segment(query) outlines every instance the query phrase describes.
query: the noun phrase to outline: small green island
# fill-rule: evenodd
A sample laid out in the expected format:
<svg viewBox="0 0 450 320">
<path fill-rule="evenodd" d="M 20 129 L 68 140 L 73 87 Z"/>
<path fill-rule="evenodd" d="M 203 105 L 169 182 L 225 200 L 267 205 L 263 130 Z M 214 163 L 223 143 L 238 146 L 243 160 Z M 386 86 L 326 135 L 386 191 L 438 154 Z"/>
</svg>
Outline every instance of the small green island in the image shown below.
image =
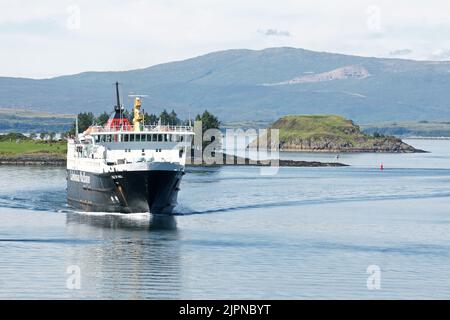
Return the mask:
<svg viewBox="0 0 450 320">
<path fill-rule="evenodd" d="M 279 146 L 281 151 L 323 152 L 374 152 L 397 153 L 404 153 L 425 152 L 425 151 L 417 149 L 405 143 L 397 137 L 384 135 L 377 133 L 370 135 L 363 132 L 353 121 L 337 115 L 289 115 L 281 118 L 272 124 L 269 129 L 279 129 Z M 259 137 L 259 144 L 266 144 L 264 137 Z M 249 146 L 256 147 L 256 141 Z"/>
</svg>

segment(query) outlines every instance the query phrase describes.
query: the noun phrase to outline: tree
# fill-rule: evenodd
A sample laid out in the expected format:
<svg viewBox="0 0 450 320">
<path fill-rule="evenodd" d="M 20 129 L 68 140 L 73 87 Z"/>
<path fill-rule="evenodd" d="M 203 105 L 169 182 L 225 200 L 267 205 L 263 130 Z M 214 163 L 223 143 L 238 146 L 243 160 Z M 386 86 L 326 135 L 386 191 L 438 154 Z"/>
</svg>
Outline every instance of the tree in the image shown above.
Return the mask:
<svg viewBox="0 0 450 320">
<path fill-rule="evenodd" d="M 41 132 L 40 135 L 39 134 L 41 140 L 45 140 L 45 139 L 47 135 L 47 133 L 45 132 Z"/>
<path fill-rule="evenodd" d="M 198 114 L 195 119 L 195 121 L 202 121 L 202 133 L 205 134 L 205 132 L 209 129 L 219 129 L 220 125 L 220 122 L 217 117 L 216 117 L 211 113 L 206 110 L 205 110 L 202 115 Z M 210 144 L 210 142 L 206 141 L 201 142 L 204 150 L 206 146 Z M 215 141 L 216 137 L 212 135 L 211 139 L 211 143 L 213 141 Z"/>
<path fill-rule="evenodd" d="M 80 113 L 77 115 L 78 119 L 78 133 L 83 132 L 90 126 L 95 122 L 95 117 L 93 113 L 91 112 L 82 112 L 84 113 Z M 75 135 L 76 124 L 75 120 L 72 125 L 72 127 L 70 131 L 69 129 L 69 134 L 71 135 Z"/>
<path fill-rule="evenodd" d="M 29 139 L 23 134 L 14 132 L 11 132 L 9 133 L 1 135 L 0 133 L 0 141 L 8 141 L 12 142 L 13 140 L 18 141 L 25 140 Z"/>
<path fill-rule="evenodd" d="M 95 122 L 95 117 L 93 113 L 92 112 L 89 112 L 85 113 L 80 113 L 78 116 L 78 120 L 79 132 L 83 132 Z"/>
<path fill-rule="evenodd" d="M 134 117 L 132 113 L 131 114 L 128 110 L 124 110 L 126 111 L 123 111 L 122 116 L 123 118 L 128 120 L 131 124 L 133 121 L 133 117 Z"/>
<path fill-rule="evenodd" d="M 99 115 L 96 119 L 96 121 L 95 121 L 98 125 L 103 126 L 108 122 L 110 116 L 107 112 L 103 112 L 103 113 Z"/>
<path fill-rule="evenodd" d="M 197 121 L 202 121 L 202 131 L 205 132 L 209 129 L 219 129 L 221 123 L 216 116 L 206 110 L 205 110 L 202 115 L 198 114 L 195 119 Z"/>
<path fill-rule="evenodd" d="M 373 137 L 376 138 L 382 138 L 385 136 L 377 131 L 373 133 Z"/>
<path fill-rule="evenodd" d="M 172 109 L 171 113 L 169 115 L 169 124 L 172 125 L 176 125 L 180 124 L 181 121 L 180 120 L 177 116 L 177 113 Z"/>
<path fill-rule="evenodd" d="M 159 117 L 161 121 L 162 124 L 167 125 L 165 124 L 170 124 L 170 116 L 168 112 L 167 112 L 165 108 L 161 113 Z"/>
<path fill-rule="evenodd" d="M 53 142 L 56 135 L 56 133 L 55 132 L 51 132 L 47 135 L 49 135 L 49 141 L 52 142 Z"/>
<path fill-rule="evenodd" d="M 146 111 L 144 114 L 144 118 L 145 124 L 154 124 L 158 122 L 158 117 L 154 114 L 148 114 Z"/>
</svg>

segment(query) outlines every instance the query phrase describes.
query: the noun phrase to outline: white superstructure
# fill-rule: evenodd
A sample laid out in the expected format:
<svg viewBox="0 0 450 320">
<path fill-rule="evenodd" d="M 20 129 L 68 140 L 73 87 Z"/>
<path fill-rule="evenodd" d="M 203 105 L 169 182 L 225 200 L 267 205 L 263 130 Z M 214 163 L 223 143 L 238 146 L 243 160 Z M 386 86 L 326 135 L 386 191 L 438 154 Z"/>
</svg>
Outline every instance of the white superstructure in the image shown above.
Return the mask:
<svg viewBox="0 0 450 320">
<path fill-rule="evenodd" d="M 118 171 L 147 170 L 153 164 L 161 168 L 165 165 L 176 164 L 184 166 L 194 133 L 192 127 L 186 126 L 153 125 L 145 126 L 136 132 L 132 125 L 117 129 L 109 127 L 92 126 L 85 133 L 81 134 L 75 139 L 68 139 L 67 169 L 101 173 L 111 171 Z"/>
<path fill-rule="evenodd" d="M 117 102 L 115 112 L 104 126 L 93 125 L 83 132 L 68 140 L 67 163 L 67 198 L 70 205 L 87 211 L 128 212 L 141 212 L 148 211 L 160 213 L 171 212 L 176 204 L 177 195 L 186 162 L 186 157 L 190 155 L 191 142 L 194 134 L 192 126 L 176 126 L 161 124 L 146 125 L 144 117 L 140 111 L 141 101 L 139 96 L 135 96 L 133 124 L 124 115 L 124 109 L 120 104 L 118 83 L 116 83 Z"/>
</svg>

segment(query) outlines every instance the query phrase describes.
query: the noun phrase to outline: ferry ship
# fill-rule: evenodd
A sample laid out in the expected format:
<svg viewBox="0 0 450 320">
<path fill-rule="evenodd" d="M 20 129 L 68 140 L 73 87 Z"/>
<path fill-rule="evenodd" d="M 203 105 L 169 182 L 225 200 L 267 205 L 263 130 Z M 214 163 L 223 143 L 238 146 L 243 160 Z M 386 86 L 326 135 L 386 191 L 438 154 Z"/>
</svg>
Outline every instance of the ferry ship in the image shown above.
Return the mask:
<svg viewBox="0 0 450 320">
<path fill-rule="evenodd" d="M 132 123 L 124 116 L 124 108 L 121 104 L 119 93 L 119 84 L 116 82 L 116 95 L 117 101 L 114 111 L 105 126 L 92 125 L 82 133 L 78 134 L 78 121 L 76 125 L 76 133 L 74 138 L 68 139 L 67 162 L 67 201 L 70 206 L 84 211 L 130 213 L 144 212 L 161 213 L 171 213 L 177 202 L 177 196 L 184 171 L 186 159 L 194 133 L 192 126 L 174 126 L 161 123 L 146 125 L 141 106 L 142 96 L 134 96 L 133 118 Z"/>
</svg>

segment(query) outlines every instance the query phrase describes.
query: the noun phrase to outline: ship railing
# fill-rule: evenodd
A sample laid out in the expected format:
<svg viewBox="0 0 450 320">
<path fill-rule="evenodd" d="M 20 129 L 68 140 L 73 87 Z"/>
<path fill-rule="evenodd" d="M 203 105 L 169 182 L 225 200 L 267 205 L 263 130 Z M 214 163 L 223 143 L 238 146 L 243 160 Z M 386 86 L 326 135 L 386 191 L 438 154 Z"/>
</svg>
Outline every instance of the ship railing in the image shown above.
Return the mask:
<svg viewBox="0 0 450 320">
<path fill-rule="evenodd" d="M 193 132 L 193 126 L 182 126 L 160 125 L 146 125 L 142 126 L 138 132 L 165 133 L 178 133 Z M 134 132 L 134 126 L 130 125 L 125 125 L 121 126 L 92 126 L 88 128 L 85 132 L 87 134 L 95 133 L 118 132 Z"/>
</svg>

